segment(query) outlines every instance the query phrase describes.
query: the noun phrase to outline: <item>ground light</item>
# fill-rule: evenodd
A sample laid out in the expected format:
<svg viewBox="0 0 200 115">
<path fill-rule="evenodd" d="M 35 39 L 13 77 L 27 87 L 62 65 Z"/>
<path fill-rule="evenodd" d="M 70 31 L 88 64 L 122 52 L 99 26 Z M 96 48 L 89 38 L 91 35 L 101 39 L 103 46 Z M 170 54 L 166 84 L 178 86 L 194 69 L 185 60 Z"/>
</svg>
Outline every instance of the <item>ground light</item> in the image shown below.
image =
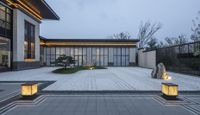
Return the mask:
<svg viewBox="0 0 200 115">
<path fill-rule="evenodd" d="M 169 76 L 167 72 L 164 72 L 163 75 L 163 79 L 166 80 L 171 80 L 172 79 L 171 76 Z"/>
<path fill-rule="evenodd" d="M 169 99 L 177 99 L 178 93 L 178 85 L 173 83 L 162 83 L 162 93 L 164 98 Z"/>
<path fill-rule="evenodd" d="M 24 97 L 30 97 L 36 95 L 38 91 L 38 84 L 36 83 L 24 83 L 26 84 L 22 84 L 21 87 L 21 95 Z"/>
<path fill-rule="evenodd" d="M 93 70 L 94 68 L 95 67 L 90 67 L 90 70 Z"/>
</svg>

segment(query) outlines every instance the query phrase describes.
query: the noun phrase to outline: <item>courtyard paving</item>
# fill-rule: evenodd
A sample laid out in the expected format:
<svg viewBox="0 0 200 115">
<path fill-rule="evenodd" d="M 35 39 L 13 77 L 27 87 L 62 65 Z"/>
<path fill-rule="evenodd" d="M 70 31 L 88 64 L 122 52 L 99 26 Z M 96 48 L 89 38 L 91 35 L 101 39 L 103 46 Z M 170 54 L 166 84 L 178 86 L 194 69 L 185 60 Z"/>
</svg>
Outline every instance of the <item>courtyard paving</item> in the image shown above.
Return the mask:
<svg viewBox="0 0 200 115">
<path fill-rule="evenodd" d="M 174 73 L 169 73 L 173 80 L 168 81 L 152 79 L 150 75 L 152 70 L 138 67 L 109 67 L 108 69 L 98 70 L 88 70 L 66 75 L 55 74 L 51 72 L 56 67 L 46 67 L 42 68 L 29 70 L 8 72 L 0 73 L 0 114 L 5 115 L 56 115 L 105 115 L 168 115 L 200 115 L 200 97 L 198 92 L 181 93 L 178 98 L 181 100 L 166 100 L 160 96 L 160 92 L 155 93 L 153 92 L 144 93 L 134 92 L 125 93 L 127 92 L 103 93 L 68 93 L 64 91 L 161 91 L 161 82 L 173 82 L 178 84 L 181 91 L 200 91 L 200 78 L 198 77 Z M 27 81 L 38 81 L 41 90 L 43 90 L 38 97 L 32 100 L 23 100 L 20 95 L 20 84 Z"/>
<path fill-rule="evenodd" d="M 193 95 L 188 96 L 188 94 L 180 97 L 185 100 L 170 101 L 164 99 L 158 95 L 140 95 L 129 95 L 42 95 L 34 100 L 17 100 L 5 106 L 4 108 L 0 109 L 0 114 L 7 115 L 64 115 L 199 115 L 200 113 L 200 97 L 197 95 Z"/>
<path fill-rule="evenodd" d="M 198 77 L 187 75 L 175 73 L 170 72 L 169 74 L 172 78 L 172 80 L 168 81 L 153 79 L 151 77 L 151 69 L 147 69 L 138 67 L 109 67 L 108 69 L 98 70 L 87 70 L 78 72 L 74 74 L 70 74 L 66 75 L 55 74 L 51 72 L 53 70 L 57 68 L 53 67 L 42 67 L 44 68 L 33 69 L 31 70 L 17 71 L 0 73 L 0 81 L 57 81 L 44 89 L 42 90 L 47 91 L 106 91 L 119 91 L 123 90 L 132 91 L 160 91 L 162 82 L 170 82 L 177 83 L 179 86 L 179 90 L 184 91 L 200 91 L 200 77 Z"/>
</svg>

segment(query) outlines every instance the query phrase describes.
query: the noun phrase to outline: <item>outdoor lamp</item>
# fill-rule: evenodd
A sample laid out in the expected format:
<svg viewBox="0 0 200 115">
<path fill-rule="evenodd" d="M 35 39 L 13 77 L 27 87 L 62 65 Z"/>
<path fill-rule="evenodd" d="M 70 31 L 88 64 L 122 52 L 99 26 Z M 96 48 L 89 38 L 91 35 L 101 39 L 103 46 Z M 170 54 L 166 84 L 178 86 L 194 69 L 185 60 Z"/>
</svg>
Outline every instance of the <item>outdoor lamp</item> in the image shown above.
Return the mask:
<svg viewBox="0 0 200 115">
<path fill-rule="evenodd" d="M 93 70 L 94 68 L 95 67 L 90 67 L 90 70 Z"/>
<path fill-rule="evenodd" d="M 38 84 L 36 83 L 24 83 L 26 84 L 22 84 L 21 87 L 21 95 L 24 96 L 31 96 L 35 95 L 38 91 Z"/>
<path fill-rule="evenodd" d="M 162 93 L 165 97 L 170 98 L 176 98 L 178 95 L 178 85 L 173 83 L 162 83 Z"/>
</svg>

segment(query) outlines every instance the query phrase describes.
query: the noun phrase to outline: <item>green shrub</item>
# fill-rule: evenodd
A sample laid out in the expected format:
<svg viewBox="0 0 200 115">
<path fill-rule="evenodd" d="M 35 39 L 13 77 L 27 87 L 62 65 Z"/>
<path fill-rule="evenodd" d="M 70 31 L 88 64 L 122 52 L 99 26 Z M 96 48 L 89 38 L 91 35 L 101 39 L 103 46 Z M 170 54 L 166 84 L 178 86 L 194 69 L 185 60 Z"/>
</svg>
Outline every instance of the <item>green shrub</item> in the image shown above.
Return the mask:
<svg viewBox="0 0 200 115">
<path fill-rule="evenodd" d="M 104 67 L 98 66 L 79 66 L 81 67 L 67 68 L 60 68 L 53 71 L 52 70 L 53 73 L 66 74 L 70 74 L 75 73 L 82 70 L 91 70 L 91 67 L 94 69 L 107 69 Z"/>
</svg>

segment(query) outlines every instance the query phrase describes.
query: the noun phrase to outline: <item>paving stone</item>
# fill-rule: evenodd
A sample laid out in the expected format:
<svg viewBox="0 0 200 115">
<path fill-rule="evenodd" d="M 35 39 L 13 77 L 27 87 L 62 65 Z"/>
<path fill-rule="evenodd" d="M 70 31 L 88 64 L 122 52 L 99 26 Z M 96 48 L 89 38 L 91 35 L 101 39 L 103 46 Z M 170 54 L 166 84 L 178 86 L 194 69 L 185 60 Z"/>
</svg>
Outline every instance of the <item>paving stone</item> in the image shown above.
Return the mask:
<svg viewBox="0 0 200 115">
<path fill-rule="evenodd" d="M 54 114 L 60 115 L 64 114 L 71 115 L 134 115 L 132 114 L 141 115 L 145 115 L 149 114 L 154 115 L 185 115 L 193 115 L 193 113 L 188 110 L 181 105 L 172 104 L 171 106 L 167 105 L 168 106 L 158 103 L 160 102 L 155 101 L 152 96 L 148 96 L 148 94 L 145 98 L 134 96 L 133 97 L 127 96 L 111 96 L 114 98 L 107 98 L 105 94 L 105 96 L 100 96 L 96 97 L 95 96 L 96 102 L 92 103 L 87 102 L 91 100 L 90 99 L 94 100 L 94 97 L 82 95 L 83 96 L 73 96 L 75 97 L 67 96 L 46 96 L 46 98 L 44 102 L 38 105 L 32 106 L 30 105 L 32 104 L 24 105 L 18 105 L 13 109 L 3 114 L 8 115 L 22 115 L 25 113 L 31 113 L 28 115 L 56 115 Z M 86 99 L 81 97 L 86 97 L 88 101 L 84 101 Z M 62 106 L 64 102 L 67 106 Z M 67 103 L 69 100 L 70 98 L 71 103 Z M 198 109 L 199 105 L 194 106 Z M 72 102 L 75 105 L 71 106 L 71 104 Z M 106 99 L 106 101 L 102 100 L 102 98 Z M 79 102 L 83 102 L 80 105 Z M 59 102 L 60 104 L 57 103 Z"/>
</svg>

